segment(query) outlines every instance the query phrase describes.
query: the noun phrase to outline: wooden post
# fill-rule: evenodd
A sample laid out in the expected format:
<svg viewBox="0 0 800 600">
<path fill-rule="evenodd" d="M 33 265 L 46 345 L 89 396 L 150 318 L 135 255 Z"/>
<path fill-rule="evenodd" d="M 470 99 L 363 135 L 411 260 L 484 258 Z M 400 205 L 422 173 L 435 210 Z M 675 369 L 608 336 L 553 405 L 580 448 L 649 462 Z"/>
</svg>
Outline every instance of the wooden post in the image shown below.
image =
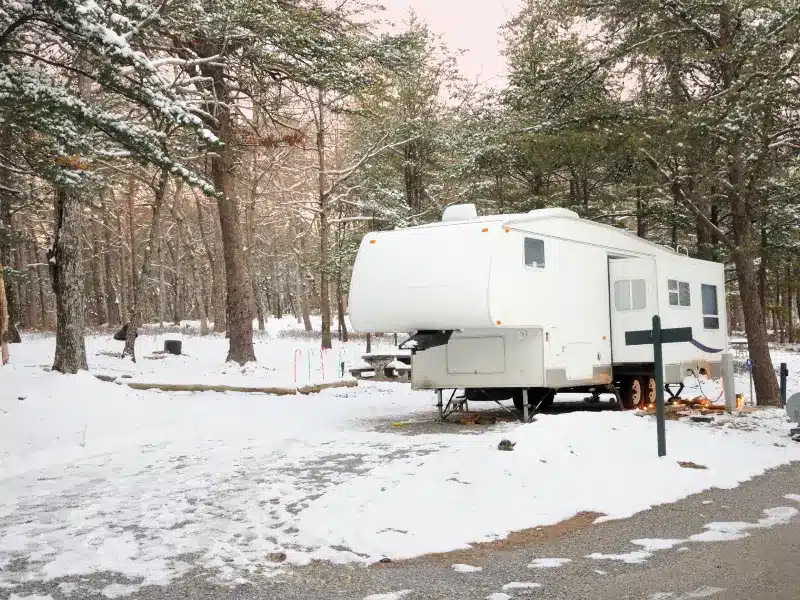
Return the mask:
<svg viewBox="0 0 800 600">
<path fill-rule="evenodd" d="M 5 365 L 9 359 L 7 344 L 8 328 L 8 313 L 3 274 L 3 267 L 0 263 L 0 366 Z"/>
</svg>

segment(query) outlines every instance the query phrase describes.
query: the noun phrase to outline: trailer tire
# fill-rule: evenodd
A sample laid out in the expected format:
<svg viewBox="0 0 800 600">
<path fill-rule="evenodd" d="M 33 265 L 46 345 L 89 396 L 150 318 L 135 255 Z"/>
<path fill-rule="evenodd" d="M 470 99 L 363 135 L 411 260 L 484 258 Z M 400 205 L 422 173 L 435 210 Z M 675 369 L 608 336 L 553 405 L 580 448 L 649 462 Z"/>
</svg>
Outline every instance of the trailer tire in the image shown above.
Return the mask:
<svg viewBox="0 0 800 600">
<path fill-rule="evenodd" d="M 649 404 L 655 404 L 656 398 L 656 385 L 655 378 L 651 376 L 646 376 L 642 378 L 642 391 L 643 389 L 642 399 L 639 406 L 643 407 Z"/>
<path fill-rule="evenodd" d="M 644 380 L 636 377 L 629 376 L 623 378 L 620 382 L 620 397 L 623 410 L 631 410 L 637 408 L 642 401 L 644 396 Z"/>
<path fill-rule="evenodd" d="M 539 410 L 549 408 L 554 403 L 555 391 L 547 388 L 528 388 L 528 395 L 529 407 L 535 408 L 538 406 Z M 515 389 L 513 396 L 514 407 L 521 412 L 523 409 L 523 389 Z"/>
</svg>

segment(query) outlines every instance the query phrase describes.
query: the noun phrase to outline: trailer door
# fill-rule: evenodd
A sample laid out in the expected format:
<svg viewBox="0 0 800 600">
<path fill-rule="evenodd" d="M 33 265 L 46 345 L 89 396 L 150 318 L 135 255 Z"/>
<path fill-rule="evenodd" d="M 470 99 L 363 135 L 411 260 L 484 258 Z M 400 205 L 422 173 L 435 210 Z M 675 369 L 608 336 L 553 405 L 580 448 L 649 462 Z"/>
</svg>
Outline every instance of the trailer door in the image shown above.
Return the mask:
<svg viewBox="0 0 800 600">
<path fill-rule="evenodd" d="M 612 364 L 653 363 L 652 346 L 625 346 L 625 335 L 626 331 L 648 330 L 652 328 L 652 316 L 658 313 L 658 299 L 657 272 L 655 258 L 609 258 L 609 279 Z"/>
</svg>

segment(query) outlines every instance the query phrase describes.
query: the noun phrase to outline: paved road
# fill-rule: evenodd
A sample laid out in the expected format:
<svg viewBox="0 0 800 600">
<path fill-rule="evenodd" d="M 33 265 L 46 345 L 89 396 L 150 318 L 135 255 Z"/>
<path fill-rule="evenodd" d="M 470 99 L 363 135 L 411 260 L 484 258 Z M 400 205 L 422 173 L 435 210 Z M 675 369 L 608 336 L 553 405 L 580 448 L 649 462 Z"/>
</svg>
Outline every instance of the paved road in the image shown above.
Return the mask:
<svg viewBox="0 0 800 600">
<path fill-rule="evenodd" d="M 800 508 L 800 501 L 784 498 L 788 494 L 800 494 L 800 462 L 770 472 L 733 490 L 712 490 L 671 505 L 660 506 L 625 520 L 593 524 L 579 520 L 573 526 L 536 533 L 504 548 L 447 555 L 372 567 L 317 564 L 294 571 L 291 577 L 226 588 L 208 582 L 203 574 L 189 575 L 167 587 L 145 587 L 129 597 L 137 600 L 194 599 L 215 600 L 361 600 L 369 595 L 410 589 L 404 600 L 479 600 L 502 592 L 513 598 L 538 598 L 552 600 L 688 600 L 694 598 L 765 600 L 800 600 L 800 515 L 788 516 L 792 511 L 777 511 L 787 517 L 783 524 L 747 530 L 747 538 L 712 543 L 682 542 L 670 549 L 655 552 L 641 564 L 585 558 L 591 553 L 624 554 L 643 549 L 631 543 L 631 539 L 684 539 L 707 530 L 703 526 L 713 521 L 755 523 L 765 516 L 763 510 L 779 507 Z M 91 578 L 58 581 L 14 589 L 17 595 L 50 593 L 55 598 L 90 598 L 87 588 L 101 589 L 111 581 L 125 582 L 113 574 L 103 574 Z M 572 561 L 558 568 L 532 569 L 527 567 L 533 558 L 568 558 Z M 450 566 L 459 561 L 483 568 L 480 572 L 456 573 Z M 541 587 L 502 590 L 504 585 L 514 582 L 537 582 Z M 63 583 L 78 582 L 81 591 L 63 595 Z M 738 531 L 736 525 L 721 530 Z M 498 510 L 502 510 L 502 499 L 498 499 Z"/>
</svg>

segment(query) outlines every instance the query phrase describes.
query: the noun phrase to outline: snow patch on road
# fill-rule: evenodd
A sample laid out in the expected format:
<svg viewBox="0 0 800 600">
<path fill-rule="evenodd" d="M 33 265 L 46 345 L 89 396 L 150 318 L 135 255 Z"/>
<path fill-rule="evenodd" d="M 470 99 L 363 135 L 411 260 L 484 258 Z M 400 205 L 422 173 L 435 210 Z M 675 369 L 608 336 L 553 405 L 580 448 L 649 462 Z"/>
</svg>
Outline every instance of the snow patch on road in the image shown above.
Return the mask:
<svg viewBox="0 0 800 600">
<path fill-rule="evenodd" d="M 532 561 L 528 566 L 528 568 L 558 568 L 563 566 L 573 561 L 568 558 L 537 558 Z"/>
<path fill-rule="evenodd" d="M 713 522 L 705 525 L 705 532 L 690 536 L 688 541 L 697 542 L 717 542 L 738 540 L 750 536 L 749 530 L 767 528 L 788 523 L 800 512 L 796 507 L 775 507 L 763 511 L 766 516 L 755 523 L 743 522 Z"/>
<path fill-rule="evenodd" d="M 482 571 L 482 567 L 479 567 L 466 564 L 453 564 L 452 567 L 453 570 L 459 573 L 469 573 L 478 572 Z"/>
<path fill-rule="evenodd" d="M 671 549 L 676 546 L 682 544 L 687 540 L 677 539 L 638 539 L 630 541 L 635 545 L 640 546 L 647 552 L 652 552 Z"/>
<path fill-rule="evenodd" d="M 502 586 L 502 590 L 527 589 L 532 589 L 542 587 L 542 584 L 534 582 L 511 582 Z"/>
<path fill-rule="evenodd" d="M 137 591 L 141 587 L 137 585 L 130 585 L 114 583 L 105 587 L 101 592 L 103 596 L 112 599 L 118 598 L 130 595 Z"/>
<path fill-rule="evenodd" d="M 605 560 L 620 561 L 629 564 L 640 564 L 645 562 L 652 556 L 652 552 L 640 551 L 632 551 L 632 552 L 620 554 L 611 554 L 593 553 L 585 557 L 596 560 Z"/>
<path fill-rule="evenodd" d="M 495 592 L 486 597 L 486 600 L 511 600 L 512 596 L 508 594 L 501 592 Z"/>
<path fill-rule="evenodd" d="M 365 597 L 363 600 L 399 600 L 410 593 L 414 590 L 408 589 L 385 593 L 373 594 Z"/>
<path fill-rule="evenodd" d="M 703 598 L 713 596 L 726 590 L 723 588 L 707 586 L 703 586 L 696 590 L 688 593 L 679 600 L 687 599 L 686 600 L 692 599 Z"/>
</svg>

